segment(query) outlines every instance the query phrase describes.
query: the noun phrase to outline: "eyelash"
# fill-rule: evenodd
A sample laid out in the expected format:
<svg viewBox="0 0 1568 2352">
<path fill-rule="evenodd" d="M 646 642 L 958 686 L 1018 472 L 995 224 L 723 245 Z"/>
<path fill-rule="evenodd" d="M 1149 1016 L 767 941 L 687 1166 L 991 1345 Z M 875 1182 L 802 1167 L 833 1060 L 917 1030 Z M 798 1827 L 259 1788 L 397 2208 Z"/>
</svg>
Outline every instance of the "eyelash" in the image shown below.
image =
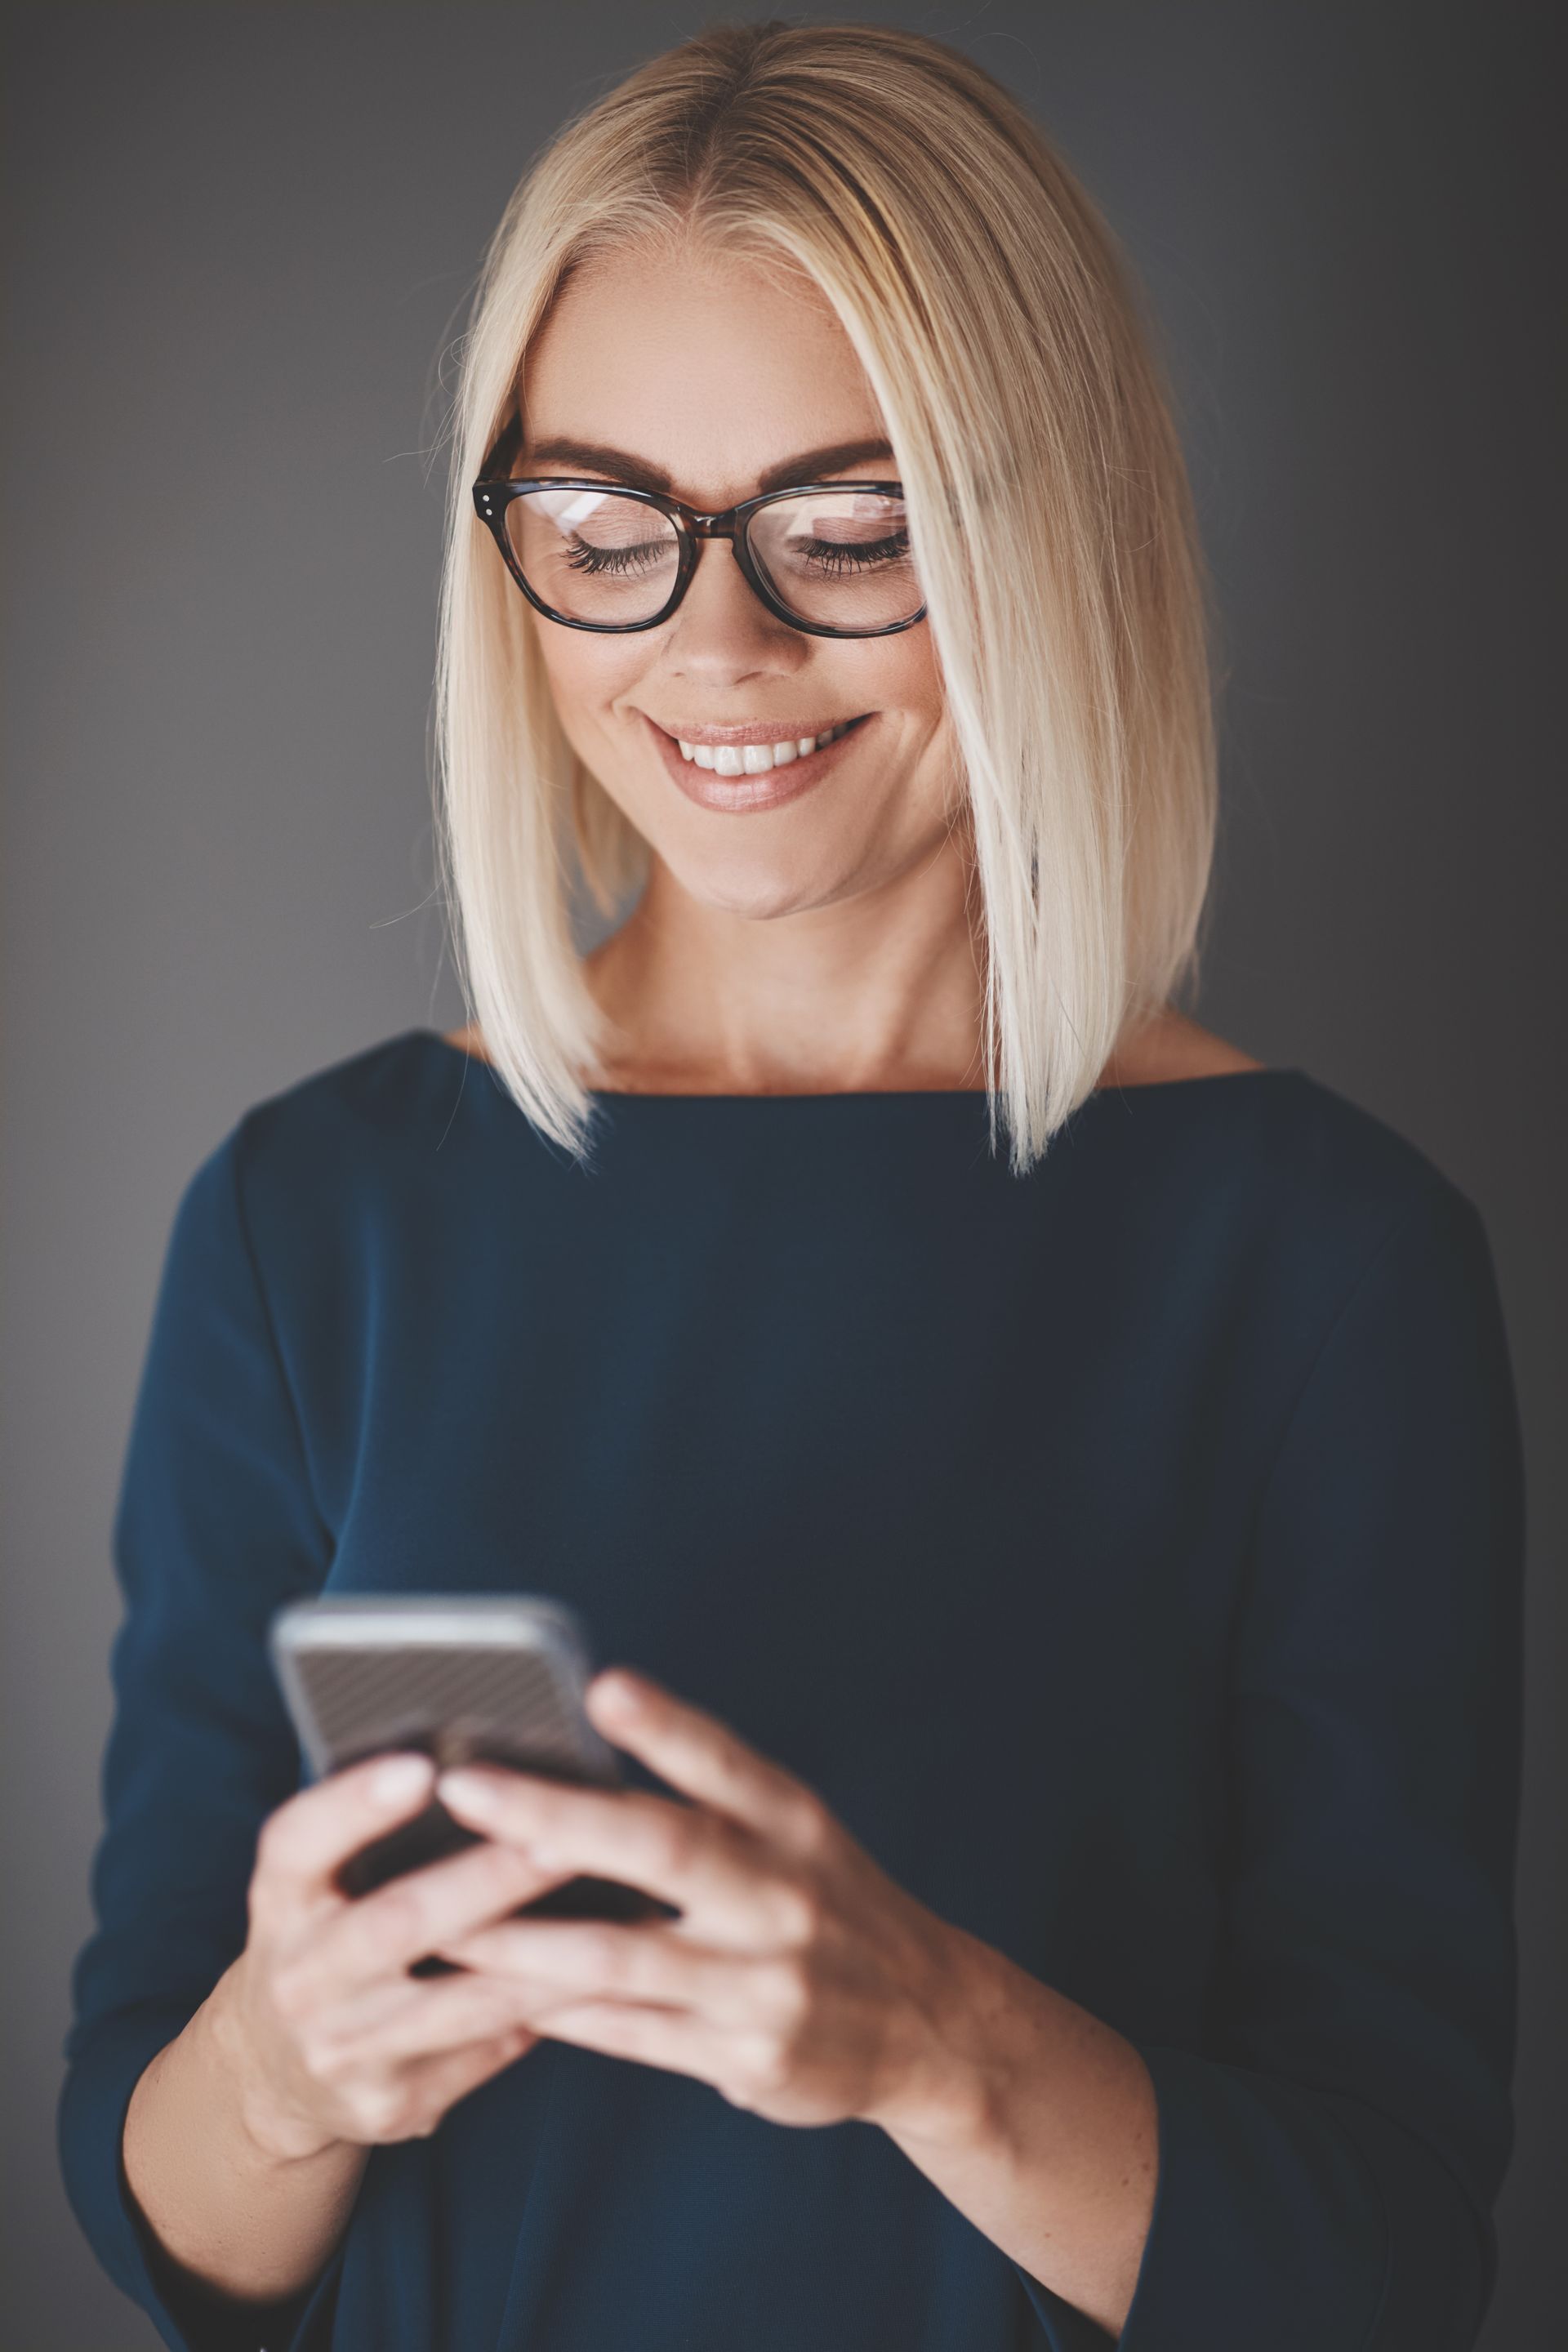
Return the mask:
<svg viewBox="0 0 1568 2352">
<path fill-rule="evenodd" d="M 857 545 L 814 540 L 802 542 L 796 551 L 803 560 L 832 576 L 869 569 L 879 563 L 903 561 L 909 551 L 907 534 L 899 533 L 881 541 Z M 572 570 L 598 577 L 633 576 L 639 567 L 647 568 L 647 559 L 661 560 L 668 551 L 651 542 L 627 548 L 595 550 L 580 540 L 574 542 L 567 559 Z"/>
<path fill-rule="evenodd" d="M 879 541 L 852 544 L 811 540 L 803 543 L 800 552 L 820 569 L 837 575 L 849 571 L 869 569 L 876 563 L 900 561 L 909 553 L 908 533 L 897 533 Z"/>
<path fill-rule="evenodd" d="M 571 569 L 595 576 L 626 576 L 633 572 L 638 560 L 652 556 L 658 561 L 667 553 L 667 547 L 650 542 L 617 549 L 596 550 L 577 539 L 572 545 L 567 560 Z"/>
</svg>

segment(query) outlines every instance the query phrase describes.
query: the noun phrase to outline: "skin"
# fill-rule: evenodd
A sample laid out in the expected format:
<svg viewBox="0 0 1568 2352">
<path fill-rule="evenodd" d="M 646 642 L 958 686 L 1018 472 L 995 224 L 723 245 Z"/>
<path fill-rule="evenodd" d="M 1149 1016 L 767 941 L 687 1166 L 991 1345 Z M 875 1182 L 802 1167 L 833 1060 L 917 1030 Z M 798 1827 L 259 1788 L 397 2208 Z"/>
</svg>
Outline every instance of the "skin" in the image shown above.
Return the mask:
<svg viewBox="0 0 1568 2352">
<path fill-rule="evenodd" d="M 649 883 L 631 918 L 585 961 L 589 988 L 618 1033 L 597 1082 L 623 1091 L 748 1093 L 982 1087 L 980 941 L 968 879 L 968 828 L 929 627 L 860 641 L 816 638 L 778 621 L 748 590 L 726 545 L 708 542 L 678 613 L 659 629 L 614 637 L 563 628 L 530 614 L 557 709 L 573 746 L 652 849 Z M 886 439 L 882 416 L 841 326 L 812 284 L 689 248 L 673 256 L 635 252 L 605 258 L 571 281 L 530 352 L 522 383 L 531 438 L 515 470 L 612 476 L 607 468 L 538 455 L 571 444 L 626 452 L 700 511 L 715 511 L 758 492 L 773 470 L 803 454 Z M 805 718 L 821 725 L 871 713 L 837 758 L 831 782 L 780 808 L 743 814 L 697 808 L 670 784 L 646 726 Z M 1120 1042 L 1100 1084 L 1135 1084 L 1259 1066 L 1173 1010 Z M 832 468 L 832 479 L 890 478 L 895 469 L 887 455 Z M 483 1040 L 468 1029 L 454 1040 L 482 1055 Z"/>
<path fill-rule="evenodd" d="M 814 1792 L 721 1722 L 626 1669 L 593 1683 L 588 1708 L 606 1737 L 649 1766 L 674 1794 L 574 1790 L 521 1774 L 448 1774 L 440 1796 L 486 1843 L 350 1904 L 331 1884 L 343 1859 L 426 1801 L 431 1768 L 408 1757 L 401 1790 L 372 1764 L 289 1799 L 262 1830 L 245 1949 L 134 2090 L 122 2144 L 131 2189 L 173 2262 L 231 2300 L 266 2304 L 309 2284 L 344 2229 L 371 2147 L 431 2132 L 455 2102 L 550 2037 L 709 2081 L 731 2103 L 796 2128 L 855 2118 L 879 2126 L 985 2236 L 1115 2336 L 1125 2322 L 1154 2204 L 1157 2115 L 1146 2068 L 1122 2036 L 894 1885 Z M 967 828 L 929 629 L 856 642 L 809 637 L 777 620 L 752 595 L 724 544 L 707 543 L 682 607 L 659 629 L 614 639 L 532 620 L 563 727 L 575 748 L 651 846 L 650 883 L 636 911 L 585 965 L 615 1043 L 588 1079 L 611 1090 L 739 1093 L 981 1087 L 981 942 L 966 866 Z M 572 280 L 530 352 L 524 383 L 531 444 L 517 470 L 605 471 L 537 455 L 552 440 L 624 450 L 703 511 L 730 506 L 803 453 L 882 438 L 884 425 L 844 332 L 810 285 L 696 252 L 605 257 Z M 817 789 L 773 809 L 700 808 L 675 787 L 650 728 L 800 719 L 812 730 L 868 714 Z M 1170 1008 L 1121 1038 L 1099 1085 L 1170 1084 L 1263 1066 Z M 679 1907 L 679 1918 L 627 1926 L 505 1917 L 527 1896 L 582 1870 L 632 1883 Z M 439 1949 L 467 1971 L 447 1979 L 409 1978 L 409 1960 Z M 883 456 L 833 469 L 836 478 L 890 475 Z M 471 1029 L 450 1041 L 483 1055 Z"/>
</svg>

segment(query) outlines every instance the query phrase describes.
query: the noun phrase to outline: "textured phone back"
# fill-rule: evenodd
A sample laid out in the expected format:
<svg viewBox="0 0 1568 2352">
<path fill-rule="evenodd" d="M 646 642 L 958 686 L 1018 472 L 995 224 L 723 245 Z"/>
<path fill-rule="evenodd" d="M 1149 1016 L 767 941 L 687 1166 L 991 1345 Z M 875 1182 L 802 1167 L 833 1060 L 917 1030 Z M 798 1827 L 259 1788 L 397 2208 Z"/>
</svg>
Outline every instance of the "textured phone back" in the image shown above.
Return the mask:
<svg viewBox="0 0 1568 2352">
<path fill-rule="evenodd" d="M 300 1740 L 316 1773 L 325 1775 L 387 1748 L 423 1751 L 444 1769 L 479 1760 L 560 1779 L 615 1788 L 622 1781 L 621 1760 L 583 1711 L 582 1696 L 591 1666 L 581 1622 L 564 1604 L 537 1596 L 498 1603 L 492 1596 L 361 1596 L 305 1600 L 282 1611 L 270 1630 L 269 1647 Z M 458 1822 L 433 1797 L 425 1808 L 346 1858 L 335 1875 L 343 1893 L 358 1898 L 403 1874 L 425 1868 L 477 1842 L 478 1833 Z M 574 1873 L 520 1906 L 514 1915 L 628 1920 L 679 1916 L 678 1909 L 632 1885 Z M 452 1964 L 434 1954 L 414 1964 L 415 1976 L 448 1972 Z"/>
<path fill-rule="evenodd" d="M 313 1718 L 320 1748 L 334 1769 L 388 1748 L 419 1749 L 446 1768 L 480 1759 L 576 1780 L 607 1778 L 604 1759 L 585 1750 L 575 1709 L 561 1678 L 563 1669 L 551 1654 L 523 1645 L 400 1643 L 370 1649 L 345 1642 L 343 1647 L 315 1643 L 296 1653 L 295 1672 Z"/>
</svg>

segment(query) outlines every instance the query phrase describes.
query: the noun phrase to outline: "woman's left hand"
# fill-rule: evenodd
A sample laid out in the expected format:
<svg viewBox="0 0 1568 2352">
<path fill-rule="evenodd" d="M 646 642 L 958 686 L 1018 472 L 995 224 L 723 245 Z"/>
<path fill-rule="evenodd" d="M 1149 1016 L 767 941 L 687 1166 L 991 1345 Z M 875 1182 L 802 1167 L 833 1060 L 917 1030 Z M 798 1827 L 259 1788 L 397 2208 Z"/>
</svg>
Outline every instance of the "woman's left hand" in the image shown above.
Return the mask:
<svg viewBox="0 0 1568 2352">
<path fill-rule="evenodd" d="M 561 1987 L 560 2000 L 545 1995 L 527 2022 L 543 2035 L 706 2080 L 732 2103 L 781 2124 L 815 2126 L 854 2118 L 932 2132 L 976 2090 L 951 2036 L 969 1970 L 987 1948 L 922 1906 L 885 1874 L 807 1785 L 748 1747 L 731 1728 L 640 1675 L 601 1674 L 589 1686 L 588 1709 L 600 1729 L 693 1802 L 633 1790 L 600 1790 L 501 1769 L 467 1768 L 443 1775 L 437 1793 L 452 1814 L 494 1841 L 526 1850 L 542 1866 L 626 1882 L 679 1907 L 679 1919 L 630 1925 L 547 1918 L 501 1921 L 442 1948 L 447 1958 L 491 1974 Z"/>
</svg>

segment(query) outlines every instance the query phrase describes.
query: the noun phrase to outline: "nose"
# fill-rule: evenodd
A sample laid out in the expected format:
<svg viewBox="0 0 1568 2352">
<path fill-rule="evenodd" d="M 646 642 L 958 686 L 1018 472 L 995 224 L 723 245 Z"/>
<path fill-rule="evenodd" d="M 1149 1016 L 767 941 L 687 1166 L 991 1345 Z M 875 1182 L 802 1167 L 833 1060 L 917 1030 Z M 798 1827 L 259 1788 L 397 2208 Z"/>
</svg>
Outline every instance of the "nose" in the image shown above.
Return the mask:
<svg viewBox="0 0 1568 2352">
<path fill-rule="evenodd" d="M 797 673 L 810 656 L 811 639 L 774 616 L 750 588 L 728 541 L 700 540 L 695 569 L 682 602 L 672 618 L 666 653 L 670 674 L 713 686 L 761 676 L 787 677 Z"/>
</svg>

